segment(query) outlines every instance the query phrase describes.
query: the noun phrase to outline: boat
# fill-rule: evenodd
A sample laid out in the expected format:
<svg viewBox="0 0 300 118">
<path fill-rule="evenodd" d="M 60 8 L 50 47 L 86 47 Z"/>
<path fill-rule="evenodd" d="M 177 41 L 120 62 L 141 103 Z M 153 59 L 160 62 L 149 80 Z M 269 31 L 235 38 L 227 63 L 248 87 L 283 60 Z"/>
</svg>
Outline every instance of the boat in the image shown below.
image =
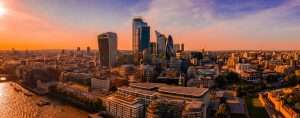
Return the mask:
<svg viewBox="0 0 300 118">
<path fill-rule="evenodd" d="M 20 92 L 21 90 L 21 89 L 14 87 L 14 89 L 16 92 Z"/>
<path fill-rule="evenodd" d="M 33 96 L 33 94 L 28 92 L 24 92 L 25 97 L 26 96 L 30 96 L 29 97 Z"/>
<path fill-rule="evenodd" d="M 50 105 L 50 102 L 48 100 L 44 99 L 43 99 L 38 102 L 36 104 L 41 107 L 46 105 Z"/>
</svg>

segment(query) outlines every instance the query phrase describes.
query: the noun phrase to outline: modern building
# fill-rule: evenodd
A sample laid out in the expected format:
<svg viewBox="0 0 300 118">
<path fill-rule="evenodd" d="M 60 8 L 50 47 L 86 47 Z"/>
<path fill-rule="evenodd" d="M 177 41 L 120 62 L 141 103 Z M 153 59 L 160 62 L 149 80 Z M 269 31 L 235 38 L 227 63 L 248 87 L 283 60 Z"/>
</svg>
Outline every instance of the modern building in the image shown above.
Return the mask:
<svg viewBox="0 0 300 118">
<path fill-rule="evenodd" d="M 169 60 L 170 60 L 171 57 L 175 57 L 176 56 L 174 50 L 174 48 L 173 39 L 171 35 L 169 35 L 166 43 L 166 59 Z"/>
<path fill-rule="evenodd" d="M 110 87 L 111 87 L 110 84 L 111 83 L 110 79 L 104 79 L 92 78 L 91 81 L 91 89 L 98 89 L 102 90 L 109 91 Z"/>
<path fill-rule="evenodd" d="M 163 57 L 164 57 L 166 48 L 166 44 L 167 38 L 165 35 L 160 33 L 161 32 L 155 31 L 157 40 L 156 43 L 157 41 L 157 52 L 158 56 Z"/>
<path fill-rule="evenodd" d="M 133 96 L 141 98 L 141 100 L 144 102 L 142 102 L 145 106 L 146 108 L 155 97 L 156 93 L 157 92 L 148 90 L 132 87 L 119 87 L 117 93 L 118 95 L 125 96 Z"/>
<path fill-rule="evenodd" d="M 207 109 L 210 101 L 209 96 L 209 89 L 205 88 L 187 87 L 174 87 L 168 86 L 170 87 L 160 87 L 158 90 L 159 94 L 158 95 L 159 98 L 164 98 L 172 100 L 183 100 L 187 102 L 193 102 L 197 101 L 201 102 L 201 105 L 200 105 L 202 117 L 205 118 L 206 116 Z M 188 117 L 188 114 L 187 115 Z"/>
<path fill-rule="evenodd" d="M 116 62 L 117 50 L 117 34 L 112 32 L 106 32 L 108 33 L 104 33 L 98 36 L 98 43 L 99 49 L 100 61 L 101 65 L 107 67 L 111 67 L 115 66 Z"/>
<path fill-rule="evenodd" d="M 150 26 L 145 22 L 144 22 L 142 18 L 134 18 L 133 20 L 132 29 L 132 33 L 133 43 L 132 41 L 133 47 L 133 52 L 134 58 L 136 63 L 139 63 L 141 55 L 143 51 L 144 50 L 148 48 L 149 48 L 150 44 Z"/>
<path fill-rule="evenodd" d="M 141 65 L 142 73 L 143 80 L 147 82 L 151 82 L 154 78 L 155 73 L 154 66 L 148 65 Z"/>
<path fill-rule="evenodd" d="M 151 42 L 150 45 L 150 53 L 154 56 L 158 55 L 157 54 L 157 43 L 153 42 Z"/>
<path fill-rule="evenodd" d="M 113 95 L 115 96 L 111 96 L 107 98 L 106 97 L 105 103 L 106 107 L 106 111 L 111 115 L 116 118 L 144 118 L 145 113 L 144 110 L 144 106 L 141 102 L 139 98 L 134 96 L 126 96 Z"/>
</svg>

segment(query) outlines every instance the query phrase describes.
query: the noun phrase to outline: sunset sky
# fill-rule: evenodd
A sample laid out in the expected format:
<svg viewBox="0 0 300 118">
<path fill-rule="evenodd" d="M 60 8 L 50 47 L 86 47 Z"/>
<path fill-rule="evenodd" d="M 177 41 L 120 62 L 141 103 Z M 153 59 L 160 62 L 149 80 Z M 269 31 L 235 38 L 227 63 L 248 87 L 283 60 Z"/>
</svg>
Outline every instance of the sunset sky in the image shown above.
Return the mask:
<svg viewBox="0 0 300 118">
<path fill-rule="evenodd" d="M 270 50 L 277 49 L 281 50 L 292 49 L 300 50 L 300 0 L 0 0 L 0 50 L 13 48 L 20 49 L 74 49 L 79 46 L 83 48 L 90 46 L 95 49 L 97 46 L 97 35 L 104 32 L 112 31 L 118 33 L 118 49 L 131 49 L 132 38 L 131 37 L 131 21 L 134 16 L 142 16 L 151 27 L 151 40 L 156 41 L 154 31 L 157 30 L 165 34 L 171 34 L 176 42 L 181 43 L 185 43 L 185 47 L 191 50 L 199 50 L 203 48 L 210 50 L 252 49 L 266 49 Z"/>
</svg>

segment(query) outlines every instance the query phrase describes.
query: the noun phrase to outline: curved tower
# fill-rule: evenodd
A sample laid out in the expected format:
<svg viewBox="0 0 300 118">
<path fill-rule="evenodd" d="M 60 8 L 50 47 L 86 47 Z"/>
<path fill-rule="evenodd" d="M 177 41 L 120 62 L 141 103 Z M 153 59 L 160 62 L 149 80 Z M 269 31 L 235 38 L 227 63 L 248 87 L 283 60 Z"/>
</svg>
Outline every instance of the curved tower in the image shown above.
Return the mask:
<svg viewBox="0 0 300 118">
<path fill-rule="evenodd" d="M 171 35 L 169 35 L 167 40 L 166 43 L 166 59 L 169 60 L 170 60 L 170 58 L 175 56 L 174 48 L 173 43 L 173 39 Z"/>
</svg>

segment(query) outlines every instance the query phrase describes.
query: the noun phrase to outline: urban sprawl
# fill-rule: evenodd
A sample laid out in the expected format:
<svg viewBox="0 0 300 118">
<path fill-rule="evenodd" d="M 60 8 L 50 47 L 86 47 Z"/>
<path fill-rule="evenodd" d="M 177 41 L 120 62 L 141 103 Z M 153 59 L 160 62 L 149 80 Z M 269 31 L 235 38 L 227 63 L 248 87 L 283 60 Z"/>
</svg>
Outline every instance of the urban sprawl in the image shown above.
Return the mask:
<svg viewBox="0 0 300 118">
<path fill-rule="evenodd" d="M 0 52 L 0 71 L 7 79 L 1 78 L 0 81 L 13 81 L 14 84 L 18 84 L 36 94 L 42 96 L 54 96 L 58 99 L 75 105 L 91 113 L 88 117 L 95 118 L 211 118 L 257 118 L 261 117 L 284 118 L 299 118 L 300 108 L 300 74 L 300 51 L 272 51 L 256 50 L 216 51 L 207 51 L 203 49 L 199 51 L 194 51 L 186 50 L 184 44 L 175 42 L 171 35 L 167 35 L 158 31 L 154 33 L 156 42 L 151 42 L 150 37 L 150 26 L 141 18 L 133 18 L 132 27 L 132 51 L 123 51 L 117 49 L 118 35 L 113 32 L 108 32 L 95 36 L 95 43 L 98 42 L 98 50 L 93 50 L 89 47 L 86 49 L 78 48 L 74 50 L 40 50 L 22 51 L 14 49 Z M 40 106 L 47 105 L 47 101 L 41 101 Z"/>
</svg>

